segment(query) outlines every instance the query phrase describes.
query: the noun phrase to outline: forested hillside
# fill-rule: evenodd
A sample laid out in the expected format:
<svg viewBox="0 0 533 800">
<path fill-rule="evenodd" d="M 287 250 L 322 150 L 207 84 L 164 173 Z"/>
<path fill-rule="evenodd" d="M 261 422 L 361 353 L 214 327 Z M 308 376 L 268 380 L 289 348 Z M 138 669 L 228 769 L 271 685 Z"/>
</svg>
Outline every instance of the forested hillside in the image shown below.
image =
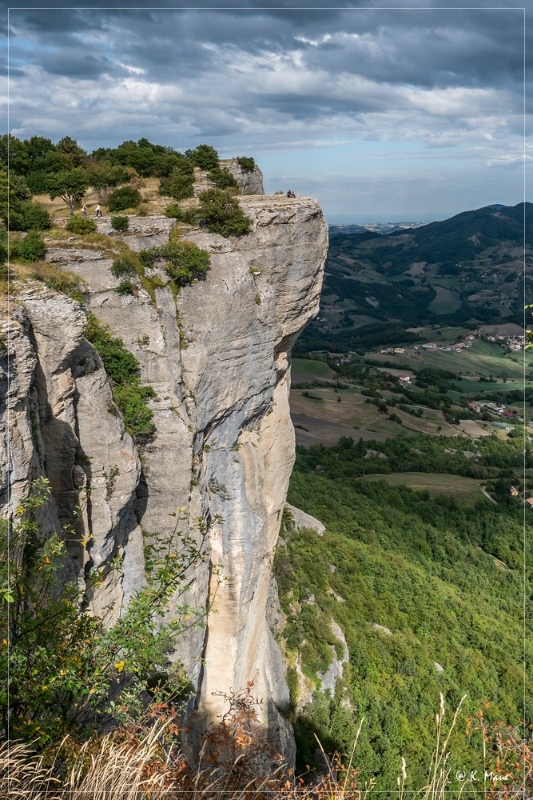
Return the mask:
<svg viewBox="0 0 533 800">
<path fill-rule="evenodd" d="M 320 318 L 305 331 L 298 344 L 298 352 L 327 349 L 333 352 L 414 341 L 415 335 L 406 329 L 413 326 L 433 324 L 452 326 L 502 322 L 521 323 L 523 314 L 524 270 L 526 277 L 526 294 L 530 293 L 530 278 L 533 261 L 533 204 L 521 203 L 513 207 L 488 207 L 462 213 L 442 222 L 436 222 L 406 231 L 397 231 L 384 236 L 370 232 L 343 235 L 338 233 L 332 238 L 327 262 Z"/>
<path fill-rule="evenodd" d="M 276 560 L 276 572 L 287 623 L 281 637 L 288 656 L 294 707 L 301 689 L 295 663 L 316 684 L 318 672 L 325 672 L 339 646 L 329 627 L 332 618 L 342 627 L 349 649 L 349 663 L 333 696 L 316 691 L 313 701 L 294 713 L 302 760 L 310 763 L 314 748 L 313 731 L 332 749 L 348 752 L 358 724 L 365 717 L 354 761 L 365 780 L 375 779 L 378 790 L 394 786 L 402 755 L 408 761 L 409 789 L 422 785 L 434 742 L 434 720 L 442 691 L 448 710 L 454 710 L 463 695 L 467 695 L 460 722 L 451 742 L 451 771 L 481 764 L 481 738 L 464 734 L 467 718 L 484 708 L 487 720 L 517 724 L 523 717 L 524 510 L 521 503 L 505 496 L 496 504 L 483 497 L 473 507 L 448 497 L 360 479 L 364 473 L 399 472 L 415 469 L 459 474 L 520 467 L 520 447 L 493 439 L 478 441 L 479 459 L 447 455 L 450 440 L 422 437 L 377 443 L 344 439 L 334 448 L 315 447 L 299 449 L 288 500 L 318 518 L 326 525 L 325 535 L 292 527 L 289 519 Z M 533 684 L 525 683 L 528 725 L 533 718 Z M 533 563 L 528 555 L 526 597 Z M 453 447 L 469 446 L 455 439 Z"/>
</svg>

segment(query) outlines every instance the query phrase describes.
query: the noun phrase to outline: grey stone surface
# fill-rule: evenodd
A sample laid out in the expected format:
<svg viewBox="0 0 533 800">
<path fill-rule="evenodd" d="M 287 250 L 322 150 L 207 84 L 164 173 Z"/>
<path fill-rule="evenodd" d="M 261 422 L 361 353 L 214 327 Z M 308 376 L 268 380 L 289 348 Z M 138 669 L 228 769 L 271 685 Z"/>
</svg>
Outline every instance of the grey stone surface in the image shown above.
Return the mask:
<svg viewBox="0 0 533 800">
<path fill-rule="evenodd" d="M 296 528 L 301 529 L 311 529 L 316 531 L 318 535 L 323 535 L 326 529 L 324 525 L 319 520 L 297 508 L 287 503 L 285 506 L 292 515 Z"/>
<path fill-rule="evenodd" d="M 179 548 L 182 532 L 200 539 L 198 519 L 211 524 L 204 543 L 205 561 L 190 570 L 188 592 L 175 603 L 188 602 L 199 611 L 212 604 L 205 628 L 192 629 L 177 645 L 174 657 L 183 662 L 197 688 L 198 713 L 213 720 L 226 708 L 222 693 L 254 683 L 254 695 L 264 699 L 259 722 L 272 727 L 289 751 L 287 727 L 276 710 L 287 706 L 288 694 L 282 657 L 267 624 L 271 567 L 294 456 L 294 433 L 289 415 L 290 349 L 298 334 L 318 311 L 327 241 L 327 227 L 317 202 L 308 198 L 267 197 L 259 194 L 239 196 L 239 202 L 252 220 L 252 233 L 239 239 L 222 237 L 194 228 L 185 237 L 211 252 L 211 267 L 205 280 L 182 289 L 175 300 L 168 286 L 157 289 L 155 305 L 143 289 L 135 296 L 118 296 L 108 253 L 58 248 L 47 255 L 59 267 L 80 274 L 86 282 L 86 305 L 139 360 L 141 382 L 153 386 L 154 435 L 141 445 L 141 458 L 113 407 L 110 387 L 98 355 L 84 337 L 85 313 L 76 301 L 42 288 L 26 289 L 6 325 L 10 327 L 10 431 L 3 407 L 3 435 L 0 468 L 3 511 L 9 513 L 6 486 L 11 483 L 11 510 L 33 476 L 46 475 L 52 483 L 54 499 L 50 513 L 59 524 L 72 519 L 73 506 L 81 504 L 85 510 L 75 524 L 80 540 L 89 532 L 95 537 L 88 551 L 75 542 L 70 549 L 73 568 L 80 582 L 85 571 L 101 569 L 118 555 L 122 560 L 122 573 L 112 570 L 92 598 L 95 611 L 112 604 L 112 621 L 144 579 L 142 528 L 148 540 L 171 536 Z M 173 220 L 143 218 L 133 235 L 148 241 L 153 236 L 167 237 Z M 7 362 L 3 360 L 0 381 L 7 382 Z M 98 223 L 102 233 L 107 231 L 105 219 Z M 90 486 L 90 503 L 83 502 Z"/>
</svg>

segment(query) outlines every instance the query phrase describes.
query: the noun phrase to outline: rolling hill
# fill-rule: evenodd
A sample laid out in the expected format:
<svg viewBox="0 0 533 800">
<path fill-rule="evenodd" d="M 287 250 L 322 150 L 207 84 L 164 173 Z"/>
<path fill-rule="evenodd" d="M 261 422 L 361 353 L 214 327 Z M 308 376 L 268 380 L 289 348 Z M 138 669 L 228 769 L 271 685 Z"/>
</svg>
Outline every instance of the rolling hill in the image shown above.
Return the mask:
<svg viewBox="0 0 533 800">
<path fill-rule="evenodd" d="M 363 347 L 371 341 L 375 346 L 413 342 L 417 335 L 405 329 L 418 325 L 468 326 L 499 322 L 521 323 L 525 296 L 531 296 L 531 279 L 527 276 L 533 266 L 533 203 L 522 203 L 513 207 L 491 206 L 459 214 L 447 220 L 383 235 L 371 231 L 343 234 L 336 230 L 330 241 L 320 316 L 306 330 L 297 344 L 298 352 L 323 349 L 338 351 Z"/>
</svg>

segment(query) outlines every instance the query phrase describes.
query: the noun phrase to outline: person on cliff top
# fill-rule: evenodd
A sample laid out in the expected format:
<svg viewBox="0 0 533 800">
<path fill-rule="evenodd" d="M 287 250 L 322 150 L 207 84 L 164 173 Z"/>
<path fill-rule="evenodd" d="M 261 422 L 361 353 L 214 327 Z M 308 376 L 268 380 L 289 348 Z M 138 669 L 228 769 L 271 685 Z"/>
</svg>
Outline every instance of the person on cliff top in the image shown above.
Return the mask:
<svg viewBox="0 0 533 800">
<path fill-rule="evenodd" d="M 295 198 L 296 196 L 296 195 L 290 188 L 287 193 L 287 197 L 290 198 Z"/>
<path fill-rule="evenodd" d="M 100 203 L 98 203 L 96 207 L 95 214 L 96 217 L 102 217 L 102 215 Z"/>
</svg>

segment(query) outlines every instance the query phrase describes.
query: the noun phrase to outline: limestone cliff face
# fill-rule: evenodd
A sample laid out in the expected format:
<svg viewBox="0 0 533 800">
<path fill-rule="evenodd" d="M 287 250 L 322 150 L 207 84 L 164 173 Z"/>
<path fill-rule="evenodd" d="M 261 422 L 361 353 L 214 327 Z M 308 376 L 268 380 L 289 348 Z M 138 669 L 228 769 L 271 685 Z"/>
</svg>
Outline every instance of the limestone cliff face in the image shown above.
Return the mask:
<svg viewBox="0 0 533 800">
<path fill-rule="evenodd" d="M 90 570 L 100 569 L 103 583 L 92 601 L 98 611 L 113 601 L 113 617 L 143 581 L 143 539 L 172 535 L 179 513 L 181 530 L 197 535 L 196 520 L 210 521 L 205 563 L 194 569 L 188 599 L 197 609 L 214 603 L 205 628 L 193 629 L 178 645 L 176 656 L 183 662 L 197 689 L 197 714 L 214 717 L 224 705 L 218 693 L 254 682 L 254 694 L 264 699 L 262 723 L 282 727 L 276 710 L 289 702 L 281 656 L 266 622 L 266 609 L 274 550 L 294 457 L 294 435 L 289 415 L 290 349 L 302 327 L 317 313 L 327 244 L 327 226 L 315 200 L 254 195 L 240 198 L 241 205 L 254 222 L 251 234 L 237 240 L 193 230 L 186 237 L 211 253 L 211 265 L 206 280 L 181 290 L 175 299 L 169 287 L 156 289 L 155 304 L 141 288 L 137 296 L 122 296 L 113 291 L 120 281 L 110 275 L 111 260 L 96 250 L 51 249 L 47 257 L 59 266 L 81 275 L 86 282 L 86 306 L 134 353 L 141 365 L 143 382 L 152 386 L 158 396 L 151 402 L 156 432 L 138 451 L 113 408 L 106 374 L 94 349 L 84 337 L 85 311 L 77 302 L 39 286 L 26 288 L 12 306 L 10 318 L 3 325 L 2 337 L 9 340 L 9 359 L 4 357 L 0 379 L 7 390 L 8 412 L 2 408 L 5 439 L 10 442 L 0 461 L 3 514 L 8 513 L 7 484 L 11 484 L 11 511 L 33 477 L 45 474 L 52 483 L 54 501 L 47 511 L 49 526 L 69 522 L 82 537 L 88 532 L 95 538 L 88 551 L 74 542 L 69 546 L 73 570 L 81 586 Z M 126 239 L 134 250 L 145 248 L 166 239 L 172 220 L 152 217 L 132 221 L 133 234 Z M 106 572 L 106 566 L 116 555 L 122 559 L 122 572 Z M 75 518 L 74 508 L 81 505 L 84 511 Z M 109 232 L 103 219 L 100 232 Z"/>
</svg>

